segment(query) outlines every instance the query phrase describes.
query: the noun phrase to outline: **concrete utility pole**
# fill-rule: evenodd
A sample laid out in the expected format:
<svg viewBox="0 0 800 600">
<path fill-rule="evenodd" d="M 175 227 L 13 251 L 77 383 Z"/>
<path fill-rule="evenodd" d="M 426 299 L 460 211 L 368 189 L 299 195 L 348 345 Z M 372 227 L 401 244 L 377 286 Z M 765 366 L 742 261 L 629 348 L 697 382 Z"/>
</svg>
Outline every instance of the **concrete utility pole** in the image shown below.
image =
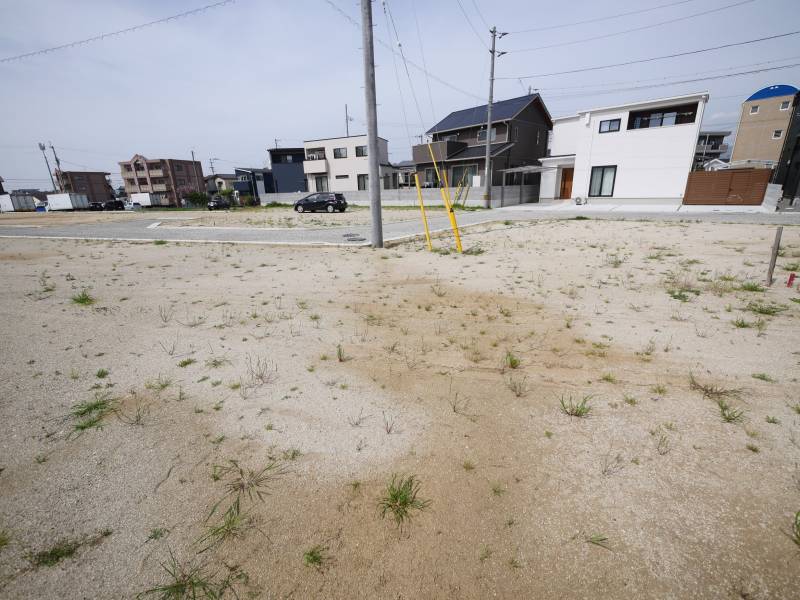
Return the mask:
<svg viewBox="0 0 800 600">
<path fill-rule="evenodd" d="M 371 230 L 372 236 L 371 244 L 373 248 L 383 248 L 383 240 L 380 192 L 378 135 L 377 122 L 374 54 L 372 8 L 371 4 L 372 0 L 361 0 L 362 32 L 362 39 L 365 85 L 365 94 L 367 118 L 368 150 L 368 162 L 369 166 L 368 185 L 370 201 L 372 226 Z"/>
<path fill-rule="evenodd" d="M 210 158 L 209 160 L 210 168 L 213 176 L 214 174 L 215 176 L 214 161 L 216 160 L 220 160 L 217 158 Z"/>
<path fill-rule="evenodd" d="M 45 160 L 48 172 L 54 192 L 57 191 L 56 185 L 53 176 L 46 154 L 46 148 L 45 144 L 40 142 L 38 146 L 42 153 Z"/>
<path fill-rule="evenodd" d="M 58 190 L 62 192 L 64 191 L 61 175 L 60 161 L 58 157 L 55 148 L 50 141 L 50 147 L 55 159 L 56 167 L 56 171 L 58 175 Z"/>
<path fill-rule="evenodd" d="M 490 208 L 491 204 L 491 177 L 492 173 L 491 164 L 491 140 L 492 118 L 493 90 L 494 83 L 495 61 L 496 57 L 502 56 L 505 52 L 496 52 L 496 39 L 498 35 L 496 27 L 492 27 L 490 31 L 491 35 L 491 46 L 490 53 L 491 57 L 489 85 L 489 94 L 487 106 L 486 142 L 485 155 L 485 190 L 483 198 L 485 208 Z M 507 33 L 500 33 L 498 37 L 502 38 Z"/>
</svg>

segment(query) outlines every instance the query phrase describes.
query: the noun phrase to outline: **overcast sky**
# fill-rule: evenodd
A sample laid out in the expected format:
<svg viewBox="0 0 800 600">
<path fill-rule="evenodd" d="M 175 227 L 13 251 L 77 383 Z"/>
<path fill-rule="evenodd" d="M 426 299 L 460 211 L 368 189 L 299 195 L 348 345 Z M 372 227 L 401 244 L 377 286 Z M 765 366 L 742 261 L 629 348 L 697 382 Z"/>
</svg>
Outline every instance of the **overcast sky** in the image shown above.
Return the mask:
<svg viewBox="0 0 800 600">
<path fill-rule="evenodd" d="M 51 187 L 37 141 L 54 143 L 65 169 L 109 170 L 116 186 L 120 180 L 117 162 L 138 153 L 154 158 L 189 158 L 193 149 L 208 174 L 210 157 L 219 158 L 216 172 L 232 172 L 235 166 L 263 166 L 276 137 L 280 146 L 301 145 L 302 140 L 345 135 L 344 104 L 353 116 L 350 134 L 366 132 L 360 30 L 332 7 L 333 3 L 358 22 L 361 4 L 355 0 L 238 0 L 231 4 L 179 20 L 81 46 L 0 65 L 0 173 L 8 187 Z M 657 62 L 573 74 L 518 80 L 514 77 L 635 60 L 789 32 L 798 28 L 798 0 L 687 0 L 674 6 L 592 23 L 510 34 L 498 41 L 498 49 L 510 52 L 497 60 L 497 71 L 496 100 L 523 95 L 529 85 L 540 91 L 553 117 L 582 109 L 706 90 L 712 95 L 703 126 L 734 130 L 741 102 L 756 89 L 776 83 L 800 85 L 800 67 L 715 80 L 598 94 L 598 90 L 662 83 L 800 62 L 800 36 Z M 410 65 L 411 84 L 398 58 L 399 89 L 392 53 L 376 42 L 379 135 L 388 139 L 392 162 L 411 158 L 405 120 L 415 136 L 452 111 L 480 104 L 488 93 L 488 23 L 503 31 L 550 27 L 669 4 L 677 0 L 572 0 L 563 3 L 534 0 L 460 0 L 472 28 L 455 0 L 391 0 L 389 4 L 406 58 L 437 77 L 430 80 Z M 208 4 L 213 0 L 0 0 L 0 59 L 136 25 Z M 396 48 L 381 1 L 374 2 L 375 36 Z M 588 39 L 741 3 L 717 12 L 604 39 Z M 521 53 L 513 51 L 575 41 L 580 42 Z"/>
</svg>

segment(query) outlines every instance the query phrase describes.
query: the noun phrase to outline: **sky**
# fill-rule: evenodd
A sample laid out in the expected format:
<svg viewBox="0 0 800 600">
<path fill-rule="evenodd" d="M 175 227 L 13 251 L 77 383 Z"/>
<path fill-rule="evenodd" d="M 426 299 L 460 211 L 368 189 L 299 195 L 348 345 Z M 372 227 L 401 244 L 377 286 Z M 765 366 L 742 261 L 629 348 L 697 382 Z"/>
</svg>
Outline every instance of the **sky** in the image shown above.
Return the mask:
<svg viewBox="0 0 800 600">
<path fill-rule="evenodd" d="M 208 175 L 212 157 L 217 172 L 232 172 L 235 167 L 265 167 L 268 147 L 301 146 L 303 140 L 345 135 L 345 104 L 351 116 L 350 135 L 366 132 L 359 1 L 355 0 L 239 0 L 177 20 L 87 44 L 11 62 L 0 62 L 0 173 L 7 189 L 29 187 L 50 188 L 47 170 L 37 142 L 53 143 L 65 169 L 110 171 L 114 185 L 121 183 L 118 163 L 138 153 L 151 158 L 190 158 L 192 150 Z M 800 35 L 661 61 L 554 76 L 544 74 L 689 51 L 799 30 L 797 0 L 572 0 L 560 3 L 537 0 L 391 0 L 373 2 L 379 135 L 388 139 L 391 162 L 409 159 L 412 140 L 450 112 L 484 103 L 488 94 L 490 25 L 509 33 L 498 40 L 497 49 L 508 53 L 496 59 L 496 101 L 538 90 L 553 117 L 573 114 L 578 110 L 703 91 L 711 92 L 702 127 L 735 130 L 741 103 L 757 89 L 780 82 L 800 87 L 800 67 L 681 84 L 671 82 L 800 63 Z M 0 0 L 0 59 L 131 27 L 209 4 L 214 0 Z M 652 8 L 656 9 L 613 18 L 607 17 Z M 399 48 L 409 63 L 407 76 Z M 425 65 L 430 77 L 417 69 Z"/>
</svg>

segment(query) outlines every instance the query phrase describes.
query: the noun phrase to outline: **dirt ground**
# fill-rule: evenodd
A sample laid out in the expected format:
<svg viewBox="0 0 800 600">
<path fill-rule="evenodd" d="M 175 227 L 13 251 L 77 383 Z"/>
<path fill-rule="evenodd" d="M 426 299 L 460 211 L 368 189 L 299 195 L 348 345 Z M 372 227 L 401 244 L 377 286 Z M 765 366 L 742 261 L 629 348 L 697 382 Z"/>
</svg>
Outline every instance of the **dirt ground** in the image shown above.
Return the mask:
<svg viewBox="0 0 800 600">
<path fill-rule="evenodd" d="M 800 579 L 800 548 L 792 538 L 792 524 L 800 507 L 800 292 L 785 286 L 788 269 L 800 270 L 800 227 L 785 227 L 774 287 L 761 289 L 774 226 L 584 220 L 526 223 L 465 232 L 471 254 L 429 253 L 417 242 L 386 250 L 0 239 L 0 598 L 72 598 L 169 598 L 156 588 L 188 580 L 230 598 L 423 598 L 796 598 Z M 391 481 L 412 475 L 418 484 L 418 497 L 402 527 L 379 508 Z M 564 411 L 585 400 L 589 414 L 571 417 Z"/>
</svg>

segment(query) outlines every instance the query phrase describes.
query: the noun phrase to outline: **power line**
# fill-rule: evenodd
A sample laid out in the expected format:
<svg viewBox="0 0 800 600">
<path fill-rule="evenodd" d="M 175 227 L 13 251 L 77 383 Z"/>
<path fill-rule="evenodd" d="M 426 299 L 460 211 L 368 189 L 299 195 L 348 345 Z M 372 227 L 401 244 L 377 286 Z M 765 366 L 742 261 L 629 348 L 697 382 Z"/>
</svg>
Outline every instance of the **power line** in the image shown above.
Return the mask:
<svg viewBox="0 0 800 600">
<path fill-rule="evenodd" d="M 563 71 L 545 73 L 523 76 L 513 76 L 499 77 L 496 79 L 527 79 L 585 72 L 644 63 L 697 54 L 728 48 L 746 45 L 800 34 L 800 30 L 791 32 L 744 41 L 726 44 L 718 46 L 648 58 L 611 64 L 587 67 Z"/>
<path fill-rule="evenodd" d="M 422 39 L 416 8 L 416 0 L 412 0 L 412 9 L 414 16 L 417 36 L 420 49 L 420 53 L 423 63 L 423 67 L 427 70 L 427 67 Z M 427 71 L 426 72 L 426 81 L 427 89 L 431 110 L 431 115 L 434 123 L 438 121 L 436 119 L 430 83 L 430 79 L 427 75 Z"/>
<path fill-rule="evenodd" d="M 605 21 L 632 15 L 645 13 L 660 9 L 685 4 L 696 0 L 681 0 L 679 1 L 660 5 L 648 8 L 632 11 L 581 21 L 572 21 L 568 23 L 513 31 L 508 34 L 512 34 L 534 32 L 557 29 L 564 28 L 586 24 Z"/>
<path fill-rule="evenodd" d="M 107 38 L 133 32 L 148 27 L 160 24 L 201 13 L 211 9 L 233 3 L 236 0 L 222 0 L 212 4 L 186 11 L 167 17 L 120 30 L 101 34 L 96 36 L 48 48 L 0 59 L 0 63 L 5 63 L 28 58 L 39 55 L 79 46 L 106 39 Z"/>
<path fill-rule="evenodd" d="M 409 147 L 413 146 L 413 141 L 405 107 L 405 101 L 403 95 L 396 55 L 392 54 L 392 60 L 396 83 L 401 106 L 404 127 L 408 139 Z M 382 5 L 384 12 L 387 33 L 391 39 L 391 36 L 387 3 L 384 1 Z"/>
<path fill-rule="evenodd" d="M 800 66 L 800 62 L 791 64 L 779 66 L 714 76 L 702 78 L 695 78 L 671 82 L 621 88 L 616 88 L 608 90 L 589 90 L 574 94 L 556 95 L 550 97 L 552 98 L 566 98 L 578 96 L 584 97 L 588 95 L 600 95 L 625 91 L 630 91 L 690 83 L 694 83 L 740 76 L 773 71 Z"/>
<path fill-rule="evenodd" d="M 481 97 L 459 88 L 437 76 L 425 68 L 421 67 L 410 60 L 406 60 L 407 64 L 419 71 L 426 74 L 427 77 L 436 81 L 442 85 L 460 93 L 475 99 L 482 100 Z M 361 24 L 344 11 L 331 0 L 323 0 L 330 6 L 341 16 L 352 25 L 359 29 L 361 28 Z M 376 42 L 394 54 L 396 52 L 392 46 L 379 38 L 375 37 Z"/>
<path fill-rule="evenodd" d="M 609 82 L 604 82 L 595 84 L 547 88 L 536 88 L 541 92 L 547 92 L 573 90 L 591 89 L 595 89 L 599 86 L 615 86 L 628 85 L 646 82 L 663 81 L 667 84 L 671 82 L 665 81 L 677 77 L 683 77 L 697 75 L 703 75 L 711 73 L 716 74 L 720 71 L 730 71 L 732 70 L 778 63 L 781 62 L 800 59 L 800 55 L 796 55 L 775 60 L 739 65 L 705 71 L 689 73 L 684 73 L 680 75 L 675 75 L 656 78 L 640 79 L 636 80 Z"/>
<path fill-rule="evenodd" d="M 509 50 L 508 53 L 518 53 L 529 52 L 572 45 L 609 38 L 634 32 L 650 29 L 664 25 L 682 21 L 705 15 L 714 13 L 733 8 L 754 2 L 756 0 L 742 0 L 735 3 L 685 16 L 647 25 L 612 33 L 563 42 L 530 48 L 519 49 L 515 50 Z"/>
<path fill-rule="evenodd" d="M 457 3 L 461 12 L 470 28 L 476 36 L 484 48 L 488 50 L 488 47 L 483 39 L 480 35 L 467 14 L 460 0 L 456 0 Z"/>
<path fill-rule="evenodd" d="M 484 17 L 476 1 L 477 0 L 471 0 L 472 3 L 478 16 L 486 28 L 487 29 L 491 29 L 487 21 Z M 686 1 L 693 1 L 691 0 L 683 0 Z"/>
<path fill-rule="evenodd" d="M 410 74 L 408 67 L 408 62 L 405 55 L 391 10 L 387 0 L 383 3 L 387 11 L 388 16 L 392 26 L 399 51 L 401 59 L 402 59 L 409 84 L 410 89 L 420 123 L 424 123 L 424 120 Z"/>
</svg>

